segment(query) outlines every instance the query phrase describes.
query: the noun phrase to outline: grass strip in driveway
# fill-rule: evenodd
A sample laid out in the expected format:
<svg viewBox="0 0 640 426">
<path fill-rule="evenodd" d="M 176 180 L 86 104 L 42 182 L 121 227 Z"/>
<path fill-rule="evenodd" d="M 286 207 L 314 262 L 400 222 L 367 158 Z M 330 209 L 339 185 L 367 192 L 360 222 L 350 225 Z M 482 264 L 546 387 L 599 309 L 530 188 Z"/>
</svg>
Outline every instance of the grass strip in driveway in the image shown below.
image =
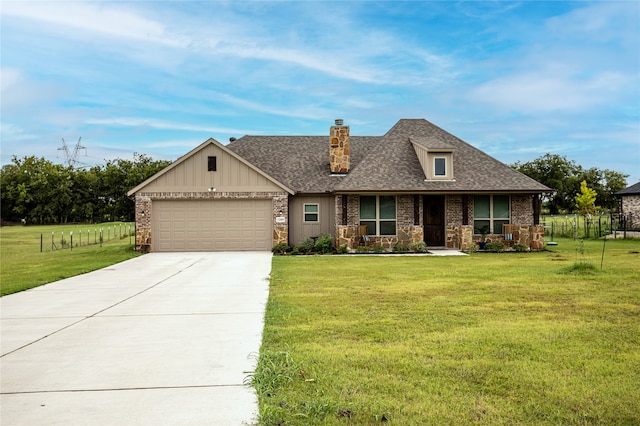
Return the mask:
<svg viewBox="0 0 640 426">
<path fill-rule="evenodd" d="M 638 240 L 607 241 L 603 270 L 599 269 L 602 242 L 561 240 L 553 251 L 533 253 L 474 254 L 468 257 L 351 257 L 347 256 L 275 257 L 260 360 L 253 381 L 259 396 L 261 424 L 421 424 L 636 424 L 640 406 L 640 334 L 640 258 Z M 573 267 L 585 263 L 594 264 L 595 268 Z"/>
</svg>

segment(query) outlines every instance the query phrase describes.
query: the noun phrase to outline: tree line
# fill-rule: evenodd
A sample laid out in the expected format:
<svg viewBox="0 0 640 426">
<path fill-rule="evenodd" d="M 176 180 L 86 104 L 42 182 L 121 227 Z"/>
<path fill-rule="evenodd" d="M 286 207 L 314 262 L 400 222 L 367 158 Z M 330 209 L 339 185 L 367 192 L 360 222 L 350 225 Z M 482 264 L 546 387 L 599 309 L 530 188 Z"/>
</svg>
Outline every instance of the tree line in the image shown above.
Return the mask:
<svg viewBox="0 0 640 426">
<path fill-rule="evenodd" d="M 607 169 L 603 170 L 596 168 L 585 169 L 579 165 L 563 156 L 548 153 L 532 161 L 523 163 L 517 162 L 510 166 L 516 170 L 555 190 L 554 194 L 546 194 L 543 205 L 550 214 L 562 214 L 577 213 L 576 198 L 581 192 L 581 183 L 586 181 L 586 186 L 595 192 L 595 206 L 602 212 L 608 212 L 617 211 L 618 201 L 614 194 L 627 187 L 626 179 L 628 175 Z"/>
<path fill-rule="evenodd" d="M 127 196 L 128 191 L 171 163 L 170 161 L 155 160 L 145 155 L 136 155 L 133 161 L 121 159 L 107 161 L 106 164 L 82 169 L 53 163 L 45 159 L 34 156 L 21 158 L 13 157 L 12 162 L 2 167 L 0 178 L 1 215 L 3 222 L 18 222 L 40 224 L 57 224 L 77 222 L 90 223 L 109 221 L 134 221 L 134 201 Z"/>
<path fill-rule="evenodd" d="M 14 157 L 11 163 L 2 167 L 0 178 L 1 213 L 3 221 L 48 224 L 79 222 L 134 221 L 134 201 L 126 195 L 128 191 L 168 165 L 171 161 L 155 160 L 145 155 L 136 155 L 133 161 L 120 159 L 110 160 L 106 164 L 83 169 L 53 163 L 45 159 L 32 156 L 21 159 Z M 547 154 L 532 161 L 523 163 L 517 162 L 510 166 L 556 191 L 545 197 L 544 206 L 550 214 L 576 213 L 576 197 L 580 192 L 581 182 L 585 181 L 588 187 L 596 192 L 596 207 L 604 211 L 617 211 L 617 200 L 614 194 L 625 188 L 627 175 L 618 172 L 593 168 L 585 169 L 564 157 L 553 154 Z"/>
</svg>

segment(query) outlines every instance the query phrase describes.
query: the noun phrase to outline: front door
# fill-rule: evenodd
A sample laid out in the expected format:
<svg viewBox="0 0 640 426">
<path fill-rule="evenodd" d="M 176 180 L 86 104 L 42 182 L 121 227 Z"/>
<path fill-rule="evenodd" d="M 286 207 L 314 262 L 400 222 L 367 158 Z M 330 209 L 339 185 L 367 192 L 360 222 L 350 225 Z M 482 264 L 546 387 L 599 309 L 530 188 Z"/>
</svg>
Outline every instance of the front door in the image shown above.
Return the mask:
<svg viewBox="0 0 640 426">
<path fill-rule="evenodd" d="M 424 227 L 424 240 L 427 246 L 436 247 L 445 245 L 445 207 L 444 196 L 440 195 L 429 195 L 423 197 Z"/>
</svg>

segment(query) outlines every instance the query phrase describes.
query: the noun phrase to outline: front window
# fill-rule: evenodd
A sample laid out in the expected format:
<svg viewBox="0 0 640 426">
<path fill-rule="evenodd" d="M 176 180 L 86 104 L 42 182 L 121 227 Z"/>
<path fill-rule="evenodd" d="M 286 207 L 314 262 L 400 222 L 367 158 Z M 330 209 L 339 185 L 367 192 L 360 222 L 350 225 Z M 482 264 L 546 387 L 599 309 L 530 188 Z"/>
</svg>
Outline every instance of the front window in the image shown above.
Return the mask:
<svg viewBox="0 0 640 426">
<path fill-rule="evenodd" d="M 304 222 L 309 223 L 315 223 L 319 222 L 319 205 L 317 204 L 304 204 Z"/>
<path fill-rule="evenodd" d="M 507 195 L 476 195 L 474 198 L 474 234 L 502 233 L 502 224 L 510 224 L 510 197 Z"/>
<path fill-rule="evenodd" d="M 396 196 L 360 196 L 360 225 L 367 225 L 367 235 L 396 235 Z"/>
</svg>

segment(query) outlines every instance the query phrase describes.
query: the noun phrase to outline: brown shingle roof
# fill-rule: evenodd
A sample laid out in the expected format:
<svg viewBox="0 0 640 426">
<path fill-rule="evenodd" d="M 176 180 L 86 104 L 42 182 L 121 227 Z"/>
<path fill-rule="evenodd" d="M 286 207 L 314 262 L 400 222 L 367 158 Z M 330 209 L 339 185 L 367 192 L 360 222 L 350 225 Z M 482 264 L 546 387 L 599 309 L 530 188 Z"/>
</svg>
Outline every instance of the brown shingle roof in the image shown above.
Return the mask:
<svg viewBox="0 0 640 426">
<path fill-rule="evenodd" d="M 241 156 L 268 174 L 298 192 L 309 193 L 381 191 L 410 191 L 441 192 L 500 191 L 539 193 L 551 190 L 547 187 L 509 167 L 424 119 L 402 119 L 384 135 L 376 137 L 351 136 L 351 171 L 345 176 L 331 176 L 329 169 L 329 136 L 256 136 L 245 136 L 229 144 L 228 148 Z M 411 141 L 432 149 L 452 149 L 455 181 L 426 180 Z"/>
</svg>

